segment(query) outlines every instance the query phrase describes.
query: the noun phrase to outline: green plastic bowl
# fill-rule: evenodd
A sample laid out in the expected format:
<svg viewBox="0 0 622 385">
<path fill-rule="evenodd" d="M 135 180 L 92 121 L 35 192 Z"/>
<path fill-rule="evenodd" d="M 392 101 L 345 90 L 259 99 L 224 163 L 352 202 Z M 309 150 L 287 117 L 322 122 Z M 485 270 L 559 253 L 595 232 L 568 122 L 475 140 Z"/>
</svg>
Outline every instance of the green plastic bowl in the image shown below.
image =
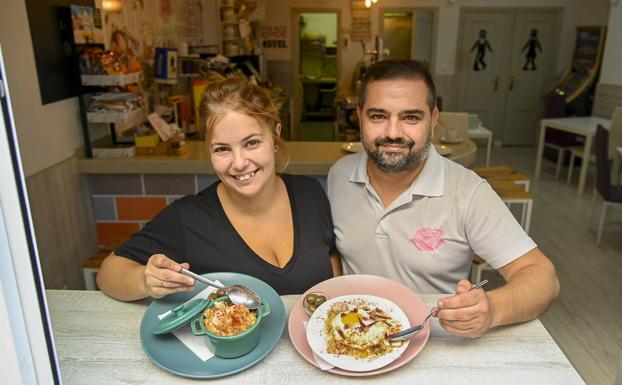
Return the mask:
<svg viewBox="0 0 622 385">
<path fill-rule="evenodd" d="M 271 313 L 267 302 L 262 302 L 260 306 L 257 310 L 257 318 L 255 323 L 248 329 L 241 333 L 230 336 L 221 336 L 213 334 L 206 330 L 203 320 L 204 318 L 202 314 L 191 322 L 191 328 L 194 335 L 201 336 L 205 336 L 206 344 L 210 352 L 219 357 L 224 358 L 233 358 L 242 356 L 253 350 L 260 340 L 261 334 L 261 324 L 263 319 Z M 211 307 L 216 303 L 227 299 L 227 297 L 219 297 L 208 305 L 205 310 Z"/>
</svg>

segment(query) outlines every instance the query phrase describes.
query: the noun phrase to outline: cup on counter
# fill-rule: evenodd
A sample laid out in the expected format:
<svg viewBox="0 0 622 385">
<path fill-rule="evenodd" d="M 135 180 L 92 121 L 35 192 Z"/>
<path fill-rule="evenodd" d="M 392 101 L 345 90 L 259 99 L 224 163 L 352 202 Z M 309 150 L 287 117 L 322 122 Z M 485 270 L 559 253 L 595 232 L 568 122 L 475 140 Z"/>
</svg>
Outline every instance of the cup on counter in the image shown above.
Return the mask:
<svg viewBox="0 0 622 385">
<path fill-rule="evenodd" d="M 482 125 L 478 115 L 476 114 L 469 114 L 469 129 L 475 129 Z"/>
<path fill-rule="evenodd" d="M 443 140 L 447 142 L 455 142 L 459 141 L 459 134 L 457 129 L 453 128 L 446 128 L 445 127 L 444 132 Z"/>
</svg>

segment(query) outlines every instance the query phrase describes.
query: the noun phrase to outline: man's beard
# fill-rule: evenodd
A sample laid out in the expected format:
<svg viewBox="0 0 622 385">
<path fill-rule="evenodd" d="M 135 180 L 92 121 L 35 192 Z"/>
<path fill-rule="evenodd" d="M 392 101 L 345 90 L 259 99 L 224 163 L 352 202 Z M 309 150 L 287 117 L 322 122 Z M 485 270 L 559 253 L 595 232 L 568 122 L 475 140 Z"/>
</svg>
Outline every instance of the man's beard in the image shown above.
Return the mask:
<svg viewBox="0 0 622 385">
<path fill-rule="evenodd" d="M 399 139 L 392 139 L 385 136 L 374 141 L 373 146 L 363 139 L 362 143 L 369 157 L 381 171 L 388 172 L 398 172 L 415 169 L 425 161 L 429 152 L 429 148 L 432 142 L 432 132 L 430 127 L 425 143 L 417 149 L 415 141 L 401 138 Z M 397 144 L 407 146 L 408 153 L 390 152 L 381 152 L 379 147 L 385 144 Z"/>
</svg>

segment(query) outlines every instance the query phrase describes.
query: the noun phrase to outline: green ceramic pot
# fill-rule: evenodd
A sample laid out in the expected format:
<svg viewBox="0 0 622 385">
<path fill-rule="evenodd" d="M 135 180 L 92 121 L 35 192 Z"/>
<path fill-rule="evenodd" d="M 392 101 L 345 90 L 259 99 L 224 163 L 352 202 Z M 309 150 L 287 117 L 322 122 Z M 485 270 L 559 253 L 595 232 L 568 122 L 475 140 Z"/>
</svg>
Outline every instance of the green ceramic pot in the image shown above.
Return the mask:
<svg viewBox="0 0 622 385">
<path fill-rule="evenodd" d="M 241 333 L 231 336 L 221 336 L 213 334 L 206 330 L 203 320 L 203 314 L 196 318 L 191 323 L 191 328 L 194 335 L 201 336 L 205 336 L 206 343 L 209 350 L 216 356 L 223 358 L 232 358 L 239 357 L 248 353 L 259 343 L 261 335 L 261 326 L 262 320 L 271 312 L 267 302 L 262 302 L 257 312 L 257 316 L 255 324 L 245 331 Z M 206 310 L 211 307 L 217 302 L 227 299 L 227 297 L 221 297 L 210 303 Z"/>
</svg>

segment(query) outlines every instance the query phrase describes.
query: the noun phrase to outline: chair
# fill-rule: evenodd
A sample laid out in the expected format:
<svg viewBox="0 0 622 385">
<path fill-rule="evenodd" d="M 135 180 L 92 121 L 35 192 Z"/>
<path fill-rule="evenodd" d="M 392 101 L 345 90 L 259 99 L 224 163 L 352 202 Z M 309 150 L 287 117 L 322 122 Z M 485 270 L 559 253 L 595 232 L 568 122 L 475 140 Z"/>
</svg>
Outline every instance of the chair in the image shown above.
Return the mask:
<svg viewBox="0 0 622 385">
<path fill-rule="evenodd" d="M 109 243 L 100 247 L 96 254 L 83 262 L 83 274 L 86 290 L 98 290 L 98 287 L 96 283 L 96 277 L 99 270 L 104 259 L 110 255 L 116 248 L 125 242 L 128 238 L 124 238 L 120 239 L 114 239 Z"/>
<path fill-rule="evenodd" d="M 85 283 L 86 290 L 97 290 L 96 277 L 99 270 L 103 261 L 111 252 L 111 250 L 100 249 L 94 256 L 86 260 L 83 264 L 83 275 Z"/>
<path fill-rule="evenodd" d="M 598 228 L 596 240 L 597 248 L 600 244 L 605 217 L 608 206 L 622 206 L 622 185 L 612 185 L 611 180 L 611 172 L 609 156 L 609 131 L 602 126 L 598 124 L 596 135 L 596 154 L 597 176 L 596 188 L 597 194 L 595 194 L 594 204 L 595 204 L 597 195 L 601 198 L 603 202 Z"/>
<path fill-rule="evenodd" d="M 583 147 L 572 147 L 568 150 L 570 150 L 570 161 L 569 161 L 567 177 L 566 184 L 570 184 L 572 177 L 574 167 L 575 159 L 578 158 L 583 162 Z M 590 154 L 588 161 L 595 164 L 596 162 L 596 157 L 594 154 Z"/>
<path fill-rule="evenodd" d="M 611 125 L 609 132 L 609 144 L 608 149 L 609 159 L 616 159 L 616 147 L 622 146 L 622 107 L 616 107 L 612 116 Z M 583 147 L 573 147 L 569 150 L 571 154 L 566 184 L 569 184 L 571 180 L 574 167 L 574 162 L 576 158 L 583 159 Z M 596 157 L 594 148 L 592 148 L 592 154 L 590 155 L 589 162 L 596 164 Z"/>
<path fill-rule="evenodd" d="M 488 129 L 482 126 L 481 127 L 481 122 L 477 114 L 469 114 L 469 123 L 468 134 L 469 138 L 474 139 L 487 139 L 486 166 L 489 166 L 490 162 L 491 150 L 493 137 L 493 133 Z"/>
<path fill-rule="evenodd" d="M 609 131 L 609 157 L 614 160 L 613 167 L 614 176 L 615 176 L 614 182 L 617 183 L 619 180 L 620 168 L 620 164 L 622 161 L 622 107 L 616 107 L 614 110 Z"/>
<path fill-rule="evenodd" d="M 558 179 L 566 151 L 570 150 L 574 144 L 574 136 L 571 134 L 555 130 L 548 129 L 546 135 L 544 145 L 557 151 L 557 157 L 555 177 Z M 558 118 L 566 116 L 566 106 L 565 97 L 554 92 L 546 93 L 544 100 L 544 107 L 543 118 Z"/>
<path fill-rule="evenodd" d="M 488 181 L 493 189 L 500 197 L 508 207 L 513 204 L 522 204 L 522 209 L 520 223 L 527 233 L 529 233 L 533 204 L 532 194 L 529 192 L 530 184 L 529 177 L 506 166 L 494 166 L 490 167 L 477 167 L 472 169 L 477 174 Z M 472 282 L 480 282 L 483 270 L 494 270 L 486 261 L 477 255 L 475 255 L 472 265 L 470 278 Z"/>
<path fill-rule="evenodd" d="M 488 180 L 505 181 L 510 181 L 518 185 L 523 186 L 523 189 L 528 192 L 530 189 L 530 180 L 528 176 L 515 170 L 514 170 L 507 166 L 490 166 L 486 167 L 476 167 L 470 168 L 481 177 Z"/>
</svg>

